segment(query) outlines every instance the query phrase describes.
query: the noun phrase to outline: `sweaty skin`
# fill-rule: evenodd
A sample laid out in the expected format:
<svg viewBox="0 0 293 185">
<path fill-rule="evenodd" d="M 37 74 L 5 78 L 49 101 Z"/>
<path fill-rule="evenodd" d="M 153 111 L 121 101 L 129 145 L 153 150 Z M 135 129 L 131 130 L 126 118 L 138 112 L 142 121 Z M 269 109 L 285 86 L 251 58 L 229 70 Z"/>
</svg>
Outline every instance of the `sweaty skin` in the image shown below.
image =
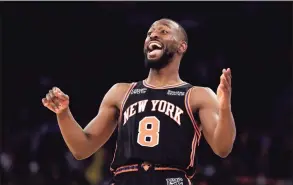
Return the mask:
<svg viewBox="0 0 293 185">
<path fill-rule="evenodd" d="M 63 137 L 67 145 L 75 158 L 80 160 L 89 157 L 101 147 L 110 137 L 116 128 L 121 109 L 121 105 L 124 98 L 131 86 L 129 83 L 117 83 L 107 92 L 102 101 L 97 116 L 83 129 L 81 128 L 72 115 L 69 108 L 69 96 L 63 93 L 59 88 L 55 87 L 42 99 L 43 105 L 52 111 L 56 113 L 59 126 Z M 232 150 L 236 134 L 236 129 L 234 120 L 231 109 L 231 69 L 223 69 L 216 95 L 211 89 L 204 87 L 193 87 L 189 101 L 193 112 L 199 111 L 202 131 L 205 138 L 215 154 L 221 157 L 227 157 Z M 159 88 L 164 86 L 182 83 L 179 73 L 179 67 L 182 58 L 187 49 L 187 37 L 183 28 L 177 23 L 169 19 L 162 19 L 155 22 L 148 31 L 144 46 L 145 61 L 149 70 L 149 74 L 146 80 L 147 83 Z M 157 51 L 152 51 L 150 45 L 154 41 L 159 47 Z"/>
</svg>

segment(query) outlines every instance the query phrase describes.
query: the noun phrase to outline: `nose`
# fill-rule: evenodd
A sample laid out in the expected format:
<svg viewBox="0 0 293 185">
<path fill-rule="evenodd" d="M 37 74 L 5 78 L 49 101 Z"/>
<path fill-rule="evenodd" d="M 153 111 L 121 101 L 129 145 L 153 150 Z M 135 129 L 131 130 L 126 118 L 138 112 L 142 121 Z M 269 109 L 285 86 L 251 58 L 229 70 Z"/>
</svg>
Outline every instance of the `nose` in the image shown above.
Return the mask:
<svg viewBox="0 0 293 185">
<path fill-rule="evenodd" d="M 158 33 L 156 32 L 152 32 L 150 35 L 150 39 L 153 40 L 159 39 L 158 38 Z"/>
</svg>

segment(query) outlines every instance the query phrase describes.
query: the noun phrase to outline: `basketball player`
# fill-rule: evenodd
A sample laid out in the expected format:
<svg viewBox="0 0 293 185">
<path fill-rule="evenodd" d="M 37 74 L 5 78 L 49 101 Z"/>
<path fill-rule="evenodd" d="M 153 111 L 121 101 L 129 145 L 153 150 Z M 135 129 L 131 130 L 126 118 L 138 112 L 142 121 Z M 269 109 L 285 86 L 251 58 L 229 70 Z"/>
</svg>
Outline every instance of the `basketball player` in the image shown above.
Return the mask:
<svg viewBox="0 0 293 185">
<path fill-rule="evenodd" d="M 195 173 L 195 155 L 202 133 L 215 154 L 224 158 L 231 152 L 236 134 L 235 124 L 231 110 L 231 69 L 223 69 L 216 95 L 211 89 L 205 87 L 193 86 L 186 82 L 181 80 L 178 72 L 181 59 L 186 51 L 188 42 L 186 32 L 178 23 L 169 19 L 162 19 L 155 22 L 148 31 L 144 46 L 145 63 L 150 72 L 146 80 L 134 83 L 117 83 L 107 92 L 103 99 L 97 115 L 83 130 L 75 120 L 69 109 L 69 96 L 63 93 L 59 88 L 55 87 L 42 100 L 44 106 L 56 113 L 59 126 L 65 142 L 76 159 L 81 160 L 90 156 L 100 148 L 107 141 L 118 126 L 118 136 L 115 153 L 111 168 L 114 174 L 113 184 L 118 185 L 185 185 L 190 184 L 189 178 Z"/>
</svg>

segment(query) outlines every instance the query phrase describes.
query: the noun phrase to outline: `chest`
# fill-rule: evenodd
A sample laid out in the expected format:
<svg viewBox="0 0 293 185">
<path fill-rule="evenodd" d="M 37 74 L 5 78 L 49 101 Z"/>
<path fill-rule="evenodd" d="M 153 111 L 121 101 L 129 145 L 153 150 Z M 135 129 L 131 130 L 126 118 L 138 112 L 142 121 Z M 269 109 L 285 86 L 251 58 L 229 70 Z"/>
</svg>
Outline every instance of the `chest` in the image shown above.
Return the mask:
<svg viewBox="0 0 293 185">
<path fill-rule="evenodd" d="M 182 90 L 155 90 L 144 88 L 139 89 L 133 89 L 128 98 L 123 108 L 122 113 L 122 120 L 124 124 L 131 118 L 137 115 L 163 115 L 168 117 L 175 121 L 180 125 L 181 123 L 181 118 L 186 112 L 186 91 Z"/>
</svg>

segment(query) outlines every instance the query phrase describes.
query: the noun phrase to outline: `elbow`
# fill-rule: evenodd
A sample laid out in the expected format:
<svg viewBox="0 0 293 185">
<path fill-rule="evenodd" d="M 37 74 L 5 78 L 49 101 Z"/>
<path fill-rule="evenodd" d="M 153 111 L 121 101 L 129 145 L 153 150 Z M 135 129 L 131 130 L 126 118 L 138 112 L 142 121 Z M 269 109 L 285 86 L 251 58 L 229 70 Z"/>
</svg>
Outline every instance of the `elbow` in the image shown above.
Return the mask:
<svg viewBox="0 0 293 185">
<path fill-rule="evenodd" d="M 232 151 L 232 147 L 227 147 L 229 148 L 226 148 L 214 150 L 214 153 L 218 156 L 222 158 L 225 158 L 229 156 L 229 155 Z"/>
<path fill-rule="evenodd" d="M 73 157 L 77 160 L 83 160 L 88 158 L 89 156 L 90 158 L 90 155 L 86 155 L 81 153 L 72 152 Z"/>
<path fill-rule="evenodd" d="M 228 157 L 231 152 L 232 151 L 223 151 L 219 152 L 216 152 L 216 155 L 222 158 L 224 158 Z"/>
<path fill-rule="evenodd" d="M 73 155 L 76 160 L 83 160 L 87 158 L 88 157 L 84 157 L 79 155 Z"/>
</svg>

